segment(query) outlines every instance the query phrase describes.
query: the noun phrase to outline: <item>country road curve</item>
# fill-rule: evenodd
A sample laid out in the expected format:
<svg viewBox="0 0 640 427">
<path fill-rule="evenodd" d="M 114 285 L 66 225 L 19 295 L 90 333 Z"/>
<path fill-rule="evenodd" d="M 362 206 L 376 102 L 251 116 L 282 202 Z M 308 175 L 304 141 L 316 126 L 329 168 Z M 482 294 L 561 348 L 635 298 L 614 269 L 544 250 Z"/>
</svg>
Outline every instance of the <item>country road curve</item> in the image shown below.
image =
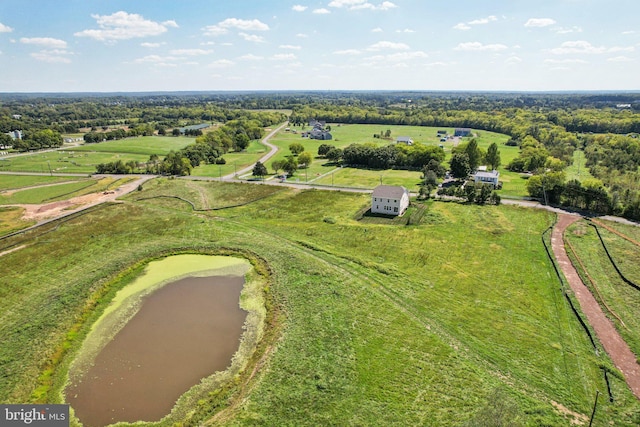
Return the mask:
<svg viewBox="0 0 640 427">
<path fill-rule="evenodd" d="M 263 164 L 276 154 L 278 150 L 277 146 L 270 143 L 269 140 L 289 123 L 285 122 L 275 129 L 271 131 L 268 135 L 263 138 L 261 142 L 269 148 L 269 152 L 263 156 L 258 160 Z M 221 180 L 231 180 L 248 172 L 252 170 L 255 164 L 254 163 L 234 173 L 223 176 Z"/>
<path fill-rule="evenodd" d="M 607 317 L 593 295 L 584 284 L 570 260 L 566 251 L 563 238 L 565 230 L 572 224 L 582 218 L 577 215 L 565 213 L 559 213 L 557 222 L 552 233 L 552 248 L 555 257 L 567 281 L 580 305 L 581 310 L 587 318 L 589 324 L 595 332 L 597 337 L 614 364 L 622 373 L 626 382 L 636 397 L 640 400 L 640 367 L 635 356 L 627 344 L 622 338 L 611 321 Z"/>
</svg>

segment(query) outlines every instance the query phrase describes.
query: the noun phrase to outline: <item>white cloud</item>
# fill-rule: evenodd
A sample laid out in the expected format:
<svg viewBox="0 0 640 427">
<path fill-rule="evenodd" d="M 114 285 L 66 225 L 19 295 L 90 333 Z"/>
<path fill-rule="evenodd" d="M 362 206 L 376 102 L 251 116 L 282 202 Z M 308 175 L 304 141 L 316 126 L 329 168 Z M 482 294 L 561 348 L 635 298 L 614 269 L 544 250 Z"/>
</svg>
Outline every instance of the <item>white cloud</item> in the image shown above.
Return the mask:
<svg viewBox="0 0 640 427">
<path fill-rule="evenodd" d="M 148 55 L 138 59 L 134 60 L 134 63 L 163 63 L 167 61 L 174 61 L 178 59 L 178 58 L 173 57 L 169 57 L 157 55 L 153 54 L 155 55 Z"/>
<path fill-rule="evenodd" d="M 462 51 L 491 51 L 495 52 L 504 50 L 508 48 L 505 44 L 491 44 L 485 45 L 479 42 L 468 42 L 466 43 L 461 43 L 453 49 L 455 50 Z"/>
<path fill-rule="evenodd" d="M 1 23 L 0 24 L 0 33 L 8 33 L 13 31 L 13 28 L 12 28 Z"/>
<path fill-rule="evenodd" d="M 249 61 L 256 61 L 263 60 L 264 58 L 264 57 L 251 54 L 247 54 L 242 56 L 238 59 Z"/>
<path fill-rule="evenodd" d="M 292 8 L 292 10 L 298 12 L 302 12 L 306 10 L 307 8 L 307 6 L 299 5 L 294 5 Z"/>
<path fill-rule="evenodd" d="M 344 49 L 346 50 L 342 50 L 334 51 L 333 54 L 340 55 L 358 55 L 362 53 L 360 50 L 354 49 Z"/>
<path fill-rule="evenodd" d="M 633 60 L 634 59 L 624 56 L 619 56 L 615 57 L 609 58 L 606 60 L 609 62 L 632 62 Z"/>
<path fill-rule="evenodd" d="M 264 37 L 252 34 L 248 34 L 242 32 L 237 35 L 241 36 L 244 40 L 251 42 L 260 43 L 264 43 L 265 41 Z"/>
<path fill-rule="evenodd" d="M 167 26 L 165 27 L 179 28 L 179 27 L 175 20 L 169 20 L 162 22 L 162 25 Z"/>
<path fill-rule="evenodd" d="M 26 44 L 31 44 L 47 48 L 54 49 L 65 49 L 67 46 L 67 42 L 59 39 L 45 37 L 23 38 L 19 39 L 21 43 Z"/>
<path fill-rule="evenodd" d="M 367 48 L 368 51 L 376 51 L 385 49 L 400 50 L 408 50 L 409 46 L 403 43 L 399 43 L 387 41 L 383 41 L 376 43 Z"/>
<path fill-rule="evenodd" d="M 505 63 L 509 65 L 514 65 L 522 62 L 522 59 L 516 56 L 512 56 L 505 60 Z"/>
<path fill-rule="evenodd" d="M 560 59 L 562 60 L 556 59 L 547 59 L 543 62 L 550 64 L 588 64 L 588 61 L 580 59 Z"/>
<path fill-rule="evenodd" d="M 607 49 L 603 47 L 597 47 L 586 41 L 569 41 L 562 43 L 560 47 L 556 48 L 550 50 L 551 53 L 559 55 L 566 54 L 598 54 L 605 53 Z"/>
<path fill-rule="evenodd" d="M 391 54 L 386 56 L 386 59 L 392 61 L 405 61 L 413 59 L 425 58 L 429 55 L 422 51 L 413 51 L 411 52 L 403 52 Z"/>
<path fill-rule="evenodd" d="M 150 48 L 156 48 L 161 47 L 161 46 L 166 44 L 165 42 L 157 43 L 144 42 L 140 44 L 141 47 Z"/>
<path fill-rule="evenodd" d="M 397 7 L 397 5 L 390 1 L 384 1 L 380 4 L 376 5 L 365 0 L 332 0 L 328 5 L 329 7 L 340 8 L 345 8 L 349 10 L 360 10 L 364 9 L 373 10 L 389 10 Z"/>
<path fill-rule="evenodd" d="M 629 35 L 634 34 L 637 32 L 633 30 L 629 30 L 627 31 L 622 32 L 623 35 Z"/>
<path fill-rule="evenodd" d="M 308 38 L 308 35 L 303 33 L 299 33 L 295 35 L 297 36 L 295 37 L 302 38 Z"/>
<path fill-rule="evenodd" d="M 347 8 L 366 3 L 366 0 L 334 0 L 329 3 L 329 7 L 333 7 L 338 8 L 347 7 Z"/>
<path fill-rule="evenodd" d="M 88 37 L 99 41 L 108 42 L 112 42 L 134 38 L 153 36 L 160 35 L 167 31 L 167 27 L 177 27 L 176 21 L 167 21 L 160 23 L 148 20 L 137 14 L 130 14 L 122 10 L 111 15 L 99 15 L 95 14 L 91 15 L 97 22 L 99 29 L 87 29 L 73 34 L 78 37 Z"/>
<path fill-rule="evenodd" d="M 580 33 L 583 31 L 581 27 L 575 26 L 574 26 L 570 28 L 566 28 L 560 27 L 553 30 L 558 34 Z"/>
<path fill-rule="evenodd" d="M 273 55 L 271 59 L 276 60 L 292 60 L 297 59 L 296 55 L 292 53 L 287 53 L 285 54 L 277 54 Z"/>
<path fill-rule="evenodd" d="M 415 30 L 414 30 L 407 28 L 403 30 L 396 30 L 396 33 L 415 33 Z"/>
<path fill-rule="evenodd" d="M 43 50 L 39 52 L 31 53 L 30 56 L 39 61 L 50 63 L 71 63 L 71 59 L 67 58 L 74 53 L 67 51 L 63 49 L 53 49 L 51 50 Z"/>
<path fill-rule="evenodd" d="M 497 17 L 492 15 L 485 18 L 478 19 L 468 22 L 469 25 L 483 25 L 487 24 L 491 22 L 497 21 Z"/>
<path fill-rule="evenodd" d="M 315 14 L 329 14 L 331 13 L 328 9 L 324 8 L 320 8 L 318 9 L 314 9 L 313 12 Z"/>
<path fill-rule="evenodd" d="M 256 19 L 250 20 L 246 20 L 234 18 L 228 18 L 215 25 L 208 26 L 204 28 L 204 35 L 211 36 L 215 36 L 228 33 L 229 29 L 236 29 L 244 31 L 268 31 L 270 26 Z"/>
<path fill-rule="evenodd" d="M 553 19 L 549 18 L 531 18 L 525 23 L 525 27 L 545 27 L 550 26 L 555 24 L 557 22 Z"/>
<path fill-rule="evenodd" d="M 295 45 L 280 45 L 279 48 L 282 49 L 299 50 L 301 49 L 301 46 Z"/>
<path fill-rule="evenodd" d="M 498 20 L 497 16 L 491 15 L 490 16 L 483 18 L 472 20 L 465 23 L 459 23 L 454 26 L 453 29 L 465 31 L 470 30 L 472 25 L 485 25 Z"/>
<path fill-rule="evenodd" d="M 211 68 L 226 68 L 235 65 L 235 62 L 225 59 L 220 59 L 209 64 L 208 67 Z"/>
<path fill-rule="evenodd" d="M 374 33 L 379 33 L 383 32 L 383 29 L 379 27 L 375 28 L 370 31 Z"/>
<path fill-rule="evenodd" d="M 207 55 L 213 53 L 213 51 L 211 50 L 199 49 L 173 49 L 175 50 L 170 50 L 169 53 L 173 55 L 186 56 L 194 56 Z"/>
<path fill-rule="evenodd" d="M 471 28 L 470 26 L 464 23 L 457 23 L 453 28 L 453 29 L 465 31 L 468 30 L 472 29 Z"/>
</svg>

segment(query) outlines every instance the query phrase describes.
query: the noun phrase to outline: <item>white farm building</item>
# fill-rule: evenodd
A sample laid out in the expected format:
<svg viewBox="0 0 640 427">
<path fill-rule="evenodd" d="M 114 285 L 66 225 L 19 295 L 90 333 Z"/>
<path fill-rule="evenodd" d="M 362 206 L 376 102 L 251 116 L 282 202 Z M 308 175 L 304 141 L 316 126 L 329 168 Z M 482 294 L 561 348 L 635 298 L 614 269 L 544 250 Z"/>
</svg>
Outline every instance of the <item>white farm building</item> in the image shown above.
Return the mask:
<svg viewBox="0 0 640 427">
<path fill-rule="evenodd" d="M 406 188 L 399 186 L 379 185 L 372 191 L 372 202 L 371 213 L 374 213 L 398 216 L 403 214 L 409 205 L 409 192 Z"/>
</svg>

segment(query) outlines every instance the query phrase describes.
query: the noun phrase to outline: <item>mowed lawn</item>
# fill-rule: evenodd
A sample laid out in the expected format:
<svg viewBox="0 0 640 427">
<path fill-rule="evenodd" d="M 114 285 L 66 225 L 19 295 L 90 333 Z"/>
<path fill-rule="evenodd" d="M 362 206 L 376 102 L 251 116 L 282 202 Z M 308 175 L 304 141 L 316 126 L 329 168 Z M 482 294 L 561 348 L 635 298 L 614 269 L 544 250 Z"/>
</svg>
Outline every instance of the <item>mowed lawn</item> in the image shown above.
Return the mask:
<svg viewBox="0 0 640 427">
<path fill-rule="evenodd" d="M 0 161 L 0 171 L 51 173 L 83 173 L 90 174 L 95 173 L 97 164 L 114 162 L 120 160 L 124 162 L 133 161 L 142 163 L 148 161 L 150 155 L 156 154 L 162 157 L 172 150 L 176 151 L 194 142 L 195 138 L 179 137 L 153 137 L 128 138 L 120 140 L 89 144 L 48 152 L 39 152 L 4 159 Z"/>
<path fill-rule="evenodd" d="M 147 136 L 143 136 L 103 142 L 87 144 L 69 149 L 69 151 L 80 152 L 120 153 L 136 154 L 140 154 L 149 156 L 153 154 L 163 157 L 171 151 L 178 151 L 186 146 L 195 142 L 195 138 L 189 137 Z"/>
<path fill-rule="evenodd" d="M 192 170 L 191 175 L 195 176 L 218 177 L 233 174 L 256 162 L 269 151 L 267 147 L 257 140 L 252 141 L 247 149 L 241 152 L 231 151 L 221 156 L 225 159 L 225 164 L 202 164 Z"/>
<path fill-rule="evenodd" d="M 455 128 L 388 125 L 330 124 L 333 139 L 327 141 L 315 140 L 301 137 L 301 132 L 311 129 L 307 127 L 291 127 L 289 131 L 282 130 L 270 141 L 279 147 L 279 153 L 267 163 L 269 173 L 275 173 L 271 165 L 274 160 L 283 160 L 290 154 L 289 145 L 295 142 L 301 143 L 307 151 L 313 154 L 315 159 L 309 168 L 299 169 L 291 179 L 295 182 L 311 182 L 315 184 L 365 188 L 372 188 L 379 184 L 381 179 L 384 184 L 405 186 L 412 191 L 417 191 L 421 173 L 416 171 L 372 170 L 346 168 L 338 169 L 323 158 L 317 156 L 318 147 L 322 144 L 329 144 L 341 148 L 354 144 L 372 143 L 378 146 L 384 146 L 395 143 L 397 136 L 407 136 L 417 142 L 429 145 L 442 145 L 446 155 L 445 161 L 448 165 L 453 147 L 458 144 L 451 140 L 441 141 L 437 133 L 440 129 L 446 131 L 449 135 L 453 135 Z M 526 176 L 508 171 L 505 166 L 519 154 L 519 147 L 504 145 L 510 139 L 507 135 L 481 130 L 472 130 L 478 146 L 485 151 L 494 142 L 498 145 L 501 157 L 501 165 L 499 169 L 504 188 L 498 193 L 504 196 L 521 197 L 527 196 L 526 187 Z M 374 134 L 386 133 L 387 129 L 391 131 L 391 137 L 387 139 L 375 138 Z M 467 143 L 472 137 L 460 138 L 460 143 Z"/>
<path fill-rule="evenodd" d="M 8 190 L 12 190 L 24 188 L 68 181 L 72 180 L 76 180 L 79 178 L 71 177 L 50 176 L 32 175 L 3 175 L 0 178 L 0 192 Z"/>
</svg>

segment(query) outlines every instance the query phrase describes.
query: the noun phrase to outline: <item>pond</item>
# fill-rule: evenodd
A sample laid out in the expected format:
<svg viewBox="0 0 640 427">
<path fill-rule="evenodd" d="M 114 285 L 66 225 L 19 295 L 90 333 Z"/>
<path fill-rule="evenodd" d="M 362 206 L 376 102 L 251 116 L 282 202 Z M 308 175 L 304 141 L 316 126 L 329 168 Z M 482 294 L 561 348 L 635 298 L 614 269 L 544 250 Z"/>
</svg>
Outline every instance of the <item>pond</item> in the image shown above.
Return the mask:
<svg viewBox="0 0 640 427">
<path fill-rule="evenodd" d="M 156 421 L 169 414 L 177 399 L 202 379 L 227 368 L 239 346 L 247 313 L 238 306 L 245 277 L 237 275 L 184 277 L 166 284 L 139 298 L 137 303 L 123 305 L 137 307 L 134 314 L 125 320 L 115 335 L 90 357 L 90 363 L 80 363 L 70 372 L 70 383 L 65 391 L 67 402 L 71 404 L 77 418 L 86 426 L 104 426 L 115 422 Z"/>
</svg>

